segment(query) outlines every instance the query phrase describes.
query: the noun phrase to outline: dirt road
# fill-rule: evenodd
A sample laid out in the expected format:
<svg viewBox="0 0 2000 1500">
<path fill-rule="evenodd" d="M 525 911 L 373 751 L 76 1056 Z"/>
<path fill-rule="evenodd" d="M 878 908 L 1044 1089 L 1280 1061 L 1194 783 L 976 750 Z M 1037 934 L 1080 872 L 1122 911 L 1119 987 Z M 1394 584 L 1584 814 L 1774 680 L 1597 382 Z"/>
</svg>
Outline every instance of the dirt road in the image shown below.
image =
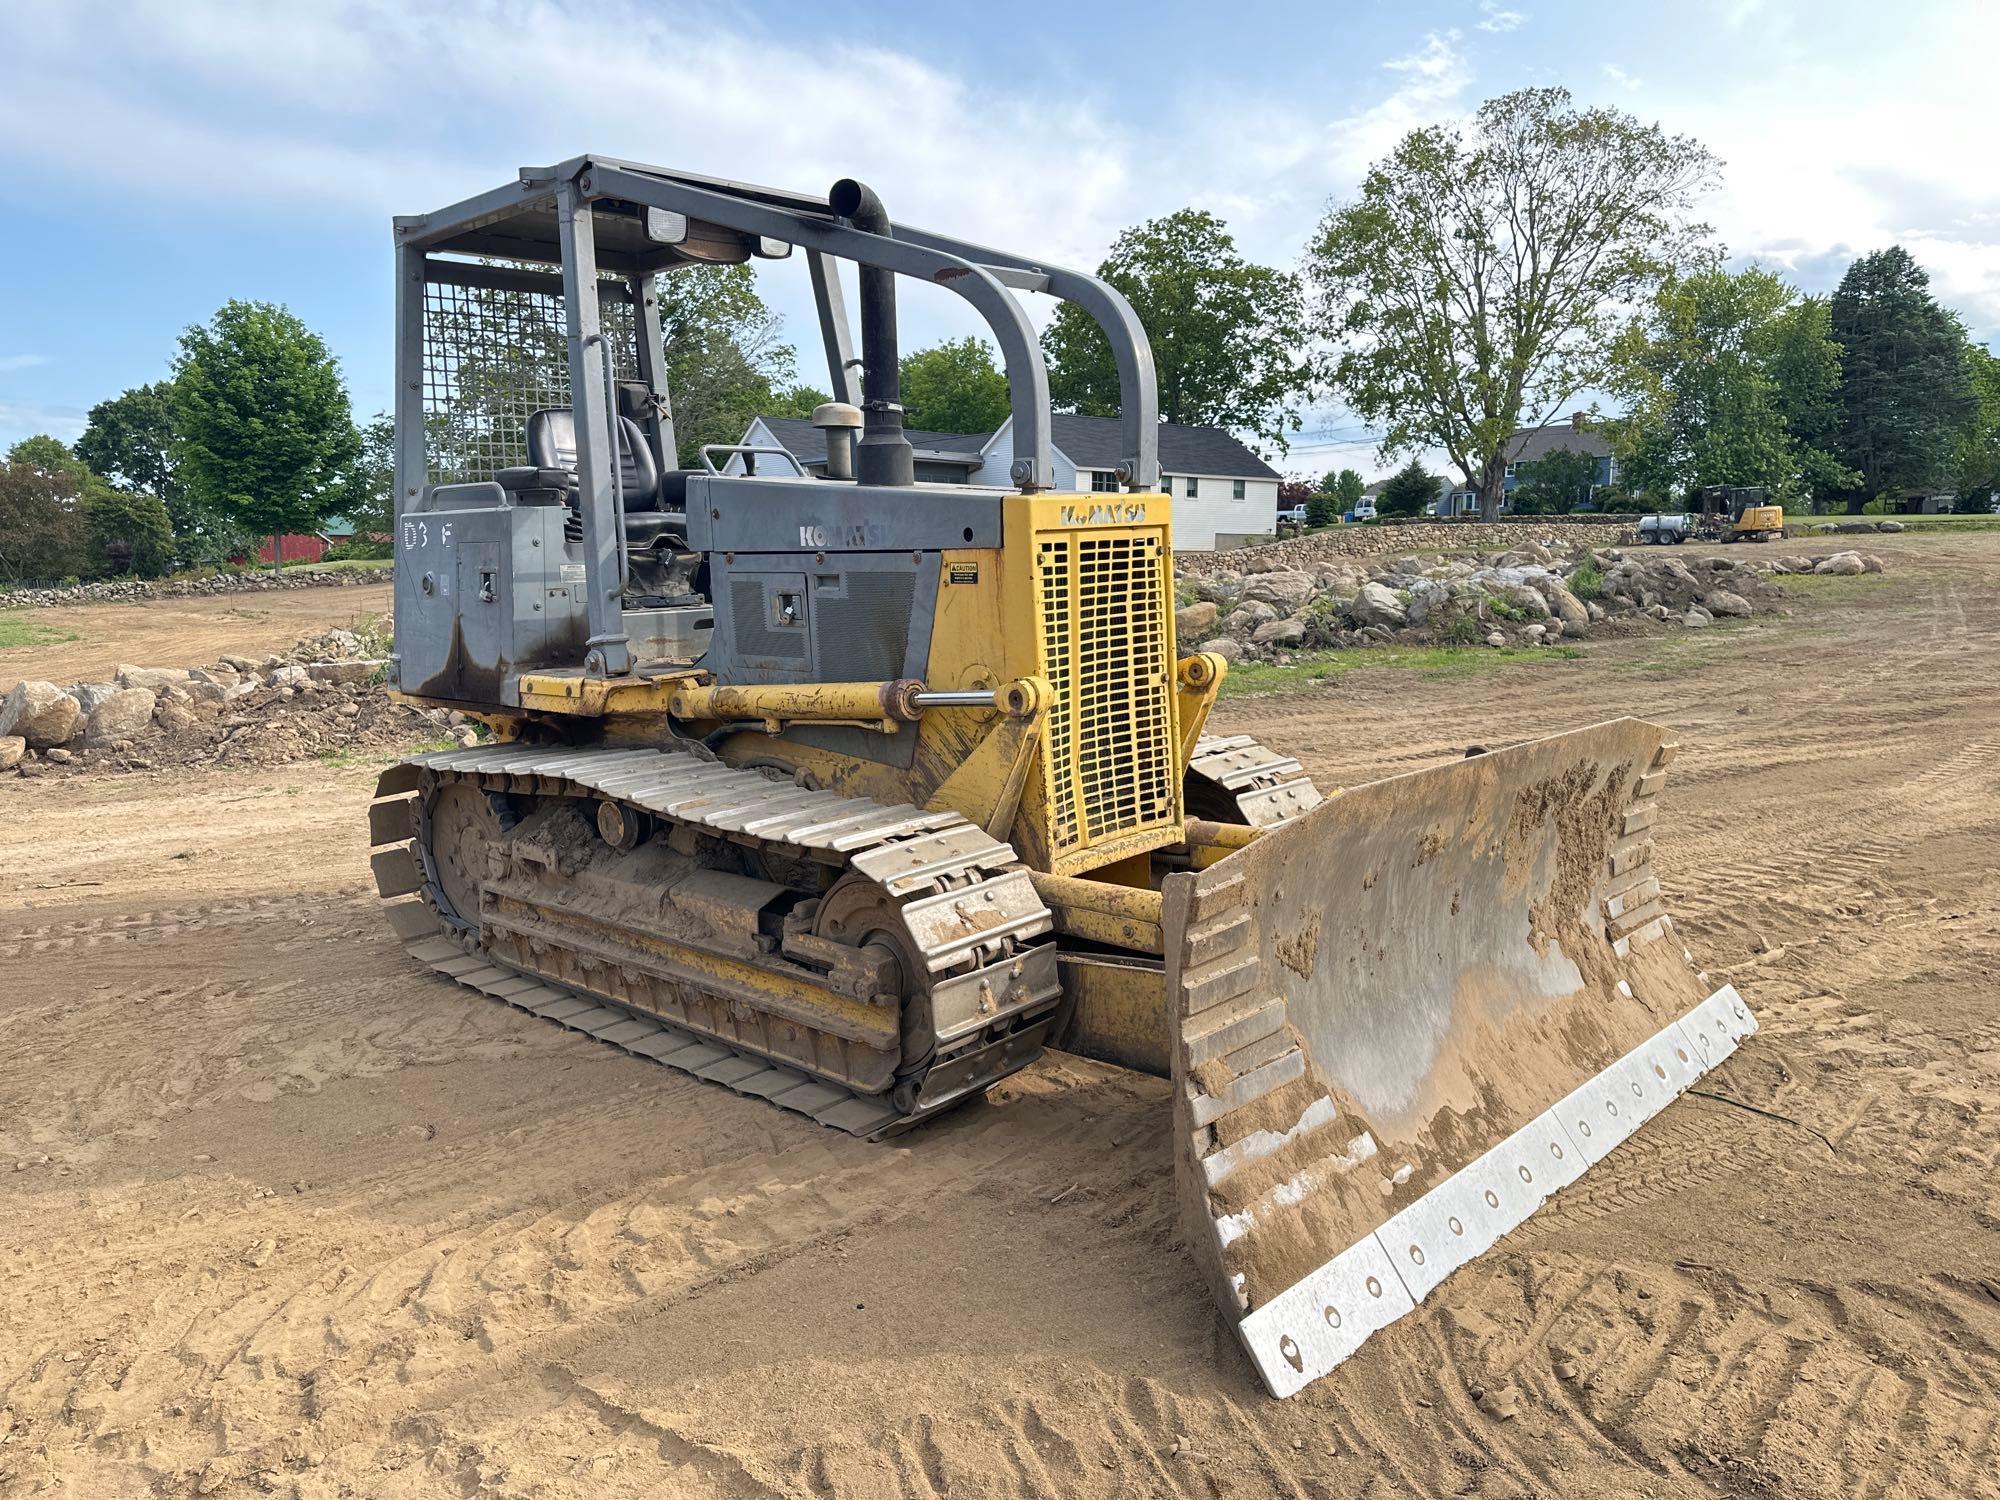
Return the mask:
<svg viewBox="0 0 2000 1500">
<path fill-rule="evenodd" d="M 223 651 L 260 657 L 287 649 L 304 635 L 388 613 L 392 607 L 391 588 L 386 583 L 343 587 L 290 589 L 193 598 L 166 598 L 140 602 L 40 608 L 18 612 L 25 625 L 65 637 L 46 644 L 0 648 L 0 693 L 25 675 L 65 683 L 108 679 L 118 664 L 185 667 L 213 662 Z"/>
<path fill-rule="evenodd" d="M 260 773 L 7 784 L 0 991 L 0 1495 L 601 1496 L 2000 1496 L 2000 722 L 2000 534 L 1880 547 L 1893 569 L 1786 623 L 1595 647 L 1582 659 L 1434 682 L 1363 670 L 1302 696 L 1229 702 L 1221 721 L 1300 754 L 1324 781 L 1359 780 L 1629 710 L 1672 725 L 1684 749 L 1666 793 L 1659 864 L 1688 944 L 1759 1009 L 1765 1029 L 1691 1097 L 1331 1377 L 1286 1404 L 1266 1399 L 1173 1238 L 1163 1083 L 1051 1057 L 983 1103 L 889 1147 L 865 1145 L 482 1001 L 409 965 L 372 914 L 360 820 L 373 770 L 310 765 Z M 1489 1416 L 1474 1393 L 1513 1386 L 1514 1418 Z"/>
</svg>

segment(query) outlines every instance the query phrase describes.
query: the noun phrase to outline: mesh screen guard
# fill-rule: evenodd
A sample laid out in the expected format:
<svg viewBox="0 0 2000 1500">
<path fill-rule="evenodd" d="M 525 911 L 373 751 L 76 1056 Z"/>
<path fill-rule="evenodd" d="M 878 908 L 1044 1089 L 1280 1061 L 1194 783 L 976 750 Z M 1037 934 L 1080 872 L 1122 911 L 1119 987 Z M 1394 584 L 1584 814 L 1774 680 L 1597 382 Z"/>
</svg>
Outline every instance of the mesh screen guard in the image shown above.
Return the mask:
<svg viewBox="0 0 2000 1500">
<path fill-rule="evenodd" d="M 526 427 L 533 411 L 570 405 L 570 374 L 563 298 L 552 277 L 548 291 L 470 285 L 427 277 L 424 289 L 422 387 L 427 477 L 434 484 L 488 481 L 501 469 L 528 463 Z M 600 302 L 601 324 L 616 380 L 639 378 L 633 307 L 627 301 L 614 299 L 608 283 Z"/>
</svg>

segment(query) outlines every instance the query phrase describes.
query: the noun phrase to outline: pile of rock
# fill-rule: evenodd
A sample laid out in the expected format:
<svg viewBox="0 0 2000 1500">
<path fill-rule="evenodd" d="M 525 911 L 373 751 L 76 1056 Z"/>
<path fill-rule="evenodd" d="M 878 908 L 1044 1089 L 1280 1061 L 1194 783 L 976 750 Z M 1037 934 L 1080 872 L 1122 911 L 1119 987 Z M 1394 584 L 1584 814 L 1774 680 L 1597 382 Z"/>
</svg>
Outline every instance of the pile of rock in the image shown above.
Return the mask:
<svg viewBox="0 0 2000 1500">
<path fill-rule="evenodd" d="M 327 751 L 395 744 L 448 733 L 468 744 L 477 732 L 461 716 L 395 703 L 384 684 L 387 660 L 366 653 L 369 643 L 353 632 L 336 629 L 298 643 L 290 652 L 257 660 L 228 654 L 205 666 L 186 668 L 120 666 L 110 681 L 66 685 L 30 680 L 18 682 L 0 705 L 0 768 L 34 776 L 69 767 L 132 770 L 211 763 L 264 765 Z"/>
<path fill-rule="evenodd" d="M 1341 559 L 1303 567 L 1182 577 L 1177 629 L 1182 646 L 1214 651 L 1230 659 L 1280 660 L 1294 650 L 1347 648 L 1386 643 L 1539 646 L 1601 632 L 1653 627 L 1704 629 L 1718 620 L 1782 610 L 1783 590 L 1772 576 L 1796 572 L 1849 573 L 1880 571 L 1880 560 L 1850 552 L 1823 559 L 1713 556 L 1686 562 L 1664 549 L 1553 548 L 1532 544 L 1481 557 L 1408 555 L 1390 560 Z"/>
<path fill-rule="evenodd" d="M 270 572 L 218 573 L 199 577 L 152 580 L 129 578 L 109 579 L 63 587 L 0 591 L 0 608 L 40 607 L 111 602 L 128 602 L 157 598 L 192 597 L 318 587 L 345 587 L 392 582 L 393 567 L 386 562 L 379 568 L 337 569 L 293 569 L 274 575 Z"/>
</svg>

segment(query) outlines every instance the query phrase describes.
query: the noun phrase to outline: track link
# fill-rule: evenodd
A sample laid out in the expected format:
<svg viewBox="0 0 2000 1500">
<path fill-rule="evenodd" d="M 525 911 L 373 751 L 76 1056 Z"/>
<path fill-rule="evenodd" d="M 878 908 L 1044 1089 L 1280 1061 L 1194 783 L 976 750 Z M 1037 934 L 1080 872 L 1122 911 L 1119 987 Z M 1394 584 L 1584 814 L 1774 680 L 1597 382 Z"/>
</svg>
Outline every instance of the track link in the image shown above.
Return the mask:
<svg viewBox="0 0 2000 1500">
<path fill-rule="evenodd" d="M 1037 1057 L 1061 996 L 1053 957 L 1052 922 L 1013 851 L 959 815 L 774 784 L 758 773 L 667 750 L 501 745 L 432 753 L 394 764 L 381 775 L 370 817 L 374 873 L 391 924 L 414 959 L 462 985 L 630 1052 L 865 1138 L 898 1133 L 981 1092 Z M 682 1023 L 616 998 L 518 969 L 484 949 L 476 925 L 449 912 L 423 852 L 419 792 L 451 777 L 472 782 L 485 792 L 611 800 L 711 836 L 829 862 L 877 883 L 895 901 L 932 977 L 964 976 L 1001 961 L 1018 980 L 991 1021 L 975 1019 L 989 1040 L 941 1059 L 929 1070 L 910 1108 Z"/>
</svg>

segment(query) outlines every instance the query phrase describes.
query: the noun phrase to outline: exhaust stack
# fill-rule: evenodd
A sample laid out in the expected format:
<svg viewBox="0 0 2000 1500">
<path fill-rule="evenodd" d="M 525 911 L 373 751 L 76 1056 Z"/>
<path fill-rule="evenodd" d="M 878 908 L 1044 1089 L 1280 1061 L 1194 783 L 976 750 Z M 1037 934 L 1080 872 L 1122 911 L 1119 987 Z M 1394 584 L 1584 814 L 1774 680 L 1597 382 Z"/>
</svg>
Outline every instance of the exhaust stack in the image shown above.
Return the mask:
<svg viewBox="0 0 2000 1500">
<path fill-rule="evenodd" d="M 863 265 L 858 270 L 863 371 L 863 431 L 856 455 L 855 476 L 864 485 L 909 486 L 914 483 L 913 452 L 903 430 L 894 271 Z M 838 180 L 829 193 L 829 204 L 834 213 L 864 232 L 890 238 L 891 224 L 885 209 L 872 189 L 852 178 Z"/>
</svg>

